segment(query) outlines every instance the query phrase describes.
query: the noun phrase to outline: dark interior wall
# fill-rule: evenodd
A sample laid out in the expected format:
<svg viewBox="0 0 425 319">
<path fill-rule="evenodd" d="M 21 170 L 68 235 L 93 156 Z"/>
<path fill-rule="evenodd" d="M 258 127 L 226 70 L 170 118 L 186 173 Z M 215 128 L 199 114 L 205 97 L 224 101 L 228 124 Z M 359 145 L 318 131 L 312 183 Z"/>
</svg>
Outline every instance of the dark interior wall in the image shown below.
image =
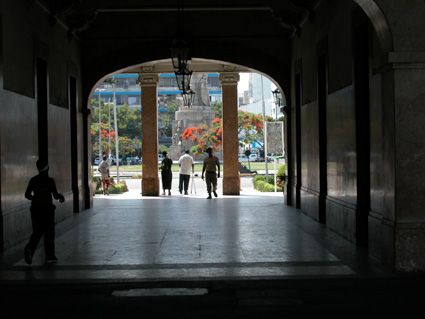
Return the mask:
<svg viewBox="0 0 425 319">
<path fill-rule="evenodd" d="M 294 38 L 292 56 L 292 80 L 294 85 L 297 72 L 301 71 L 302 82 L 301 131 L 301 158 L 302 168 L 301 207 L 303 211 L 314 219 L 318 219 L 319 168 L 317 86 L 317 63 L 318 59 L 317 44 L 323 37 L 327 37 L 328 87 L 326 98 L 326 154 L 327 166 L 326 225 L 351 241 L 360 242 L 358 234 L 359 227 L 358 186 L 358 164 L 359 148 L 366 147 L 370 158 L 370 190 L 370 209 L 366 223 L 366 229 L 370 254 L 390 265 L 393 261 L 394 247 L 394 233 L 393 224 L 395 211 L 394 202 L 395 181 L 394 168 L 394 109 L 392 105 L 394 88 L 392 75 L 384 65 L 383 55 L 379 40 L 362 10 L 353 1 L 346 0 L 335 2 L 322 2 L 313 19 L 308 20 L 303 27 L 299 36 Z M 365 44 L 369 55 L 368 88 L 368 102 L 363 104 L 356 94 L 353 37 L 355 26 L 365 21 L 369 28 L 369 40 Z M 370 143 L 357 143 L 360 130 L 370 130 Z M 368 103 L 370 111 L 362 116 L 358 108 L 365 108 Z M 359 122 L 367 115 L 371 118 L 359 126 Z M 296 116 L 292 115 L 292 126 L 296 124 Z M 295 112 L 295 103 L 292 99 L 292 112 Z M 292 160 L 295 166 L 297 159 L 294 153 Z M 296 126 L 291 132 L 295 136 Z M 296 144 L 296 137 L 291 140 Z M 297 67 L 302 63 L 302 68 Z M 360 98 L 365 98 L 365 93 Z"/>
<path fill-rule="evenodd" d="M 326 220 L 327 226 L 350 240 L 355 241 L 355 227 L 356 193 L 356 141 L 354 91 L 353 85 L 352 24 L 352 13 L 356 6 L 352 1 L 346 0 L 330 3 L 323 1 L 313 19 L 308 20 L 303 27 L 299 36 L 294 39 L 292 55 L 293 64 L 302 58 L 302 84 L 303 100 L 301 121 L 302 135 L 302 180 L 301 207 L 304 212 L 315 219 L 319 219 L 319 150 L 317 86 L 317 64 L 318 58 L 317 45 L 326 35 L 328 39 L 328 88 L 326 116 L 327 128 L 327 185 Z"/>
<path fill-rule="evenodd" d="M 297 117 L 299 116 L 298 123 L 300 126 L 300 136 L 297 141 L 296 135 L 294 142 L 294 149 L 300 148 L 301 159 L 294 166 L 301 165 L 300 169 L 295 169 L 295 181 L 301 181 L 301 185 L 297 185 L 302 199 L 300 203 L 300 208 L 314 219 L 318 220 L 319 169 L 318 147 L 319 143 L 318 120 L 317 85 L 317 72 L 311 72 L 317 68 L 316 57 L 315 39 L 320 37 L 321 32 L 318 30 L 316 16 L 314 21 L 310 20 L 303 27 L 300 35 L 294 38 L 293 45 L 293 60 L 295 60 L 292 71 L 294 83 L 294 87 L 293 94 L 296 94 L 296 78 L 299 73 L 301 77 L 301 105 L 299 115 L 297 113 L 297 106 L 293 110 L 295 121 L 295 131 L 297 128 Z M 304 134 L 307 130 L 310 134 Z"/>
<path fill-rule="evenodd" d="M 33 59 L 34 44 L 32 32 L 32 25 L 24 22 L 18 26 L 16 21 L 26 21 L 31 20 L 31 10 L 24 2 L 8 1 L 2 2 L 3 10 L 3 23 L 5 27 L 3 42 L 9 44 L 4 46 L 3 52 L 4 58 L 7 63 L 4 64 L 4 88 L 10 91 L 29 97 L 34 97 L 34 87 L 33 83 L 34 71 L 34 57 Z M 11 28 L 6 29 L 6 26 L 11 26 Z M 10 61 L 16 61 L 15 63 Z"/>
<path fill-rule="evenodd" d="M 4 83 L 1 89 L 2 101 L 0 108 L 1 134 L 1 196 L 3 219 L 3 229 L 4 249 L 27 238 L 31 231 L 29 208 L 29 201 L 23 197 L 29 179 L 37 173 L 35 163 L 39 155 L 38 144 L 36 63 L 37 57 L 47 63 L 47 109 L 48 155 L 50 167 L 50 175 L 56 179 L 58 190 L 66 196 L 66 202 L 58 207 L 56 216 L 58 221 L 72 214 L 72 196 L 70 178 L 69 112 L 67 98 L 67 65 L 70 60 L 79 65 L 78 43 L 74 40 L 68 40 L 66 32 L 59 24 L 51 24 L 46 13 L 35 3 L 26 1 L 3 1 L 2 6 L 3 33 Z"/>
<path fill-rule="evenodd" d="M 3 234 L 3 222 L 2 199 L 2 182 L 1 184 L 2 176 L 2 169 L 1 171 L 2 163 L 1 151 L 2 139 L 2 134 L 1 129 L 0 129 L 0 247 L 4 247 Z M 4 87 L 3 86 L 3 27 L 2 14 L 2 10 L 0 7 L 0 88 Z M 2 90 L 0 90 L 0 106 L 3 105 L 3 97 Z M 1 128 L 2 125 L 2 120 L 0 117 L 0 128 Z"/>
<path fill-rule="evenodd" d="M 370 148 L 370 182 L 371 186 L 370 199 L 369 226 L 369 252 L 378 259 L 383 261 L 387 264 L 392 264 L 394 259 L 394 235 L 393 222 L 395 218 L 394 193 L 395 188 L 394 161 L 394 110 L 392 106 L 393 92 L 394 87 L 391 76 L 385 72 L 382 75 L 380 72 L 383 68 L 384 62 L 382 58 L 381 50 L 376 39 L 376 35 L 372 33 L 371 57 L 370 98 L 370 129 L 371 133 Z"/>
</svg>

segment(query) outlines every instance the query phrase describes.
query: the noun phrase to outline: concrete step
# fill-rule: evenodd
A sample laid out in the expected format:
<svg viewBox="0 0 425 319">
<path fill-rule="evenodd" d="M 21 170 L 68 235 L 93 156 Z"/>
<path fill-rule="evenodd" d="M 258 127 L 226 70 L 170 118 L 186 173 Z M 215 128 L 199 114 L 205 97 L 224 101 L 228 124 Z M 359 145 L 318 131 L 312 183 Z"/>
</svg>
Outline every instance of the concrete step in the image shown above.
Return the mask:
<svg viewBox="0 0 425 319">
<path fill-rule="evenodd" d="M 227 280 L 216 281 L 212 280 L 139 282 L 79 282 L 68 281 L 32 282 L 28 285 L 22 282 L 1 282 L 1 318 L 19 318 L 24 316 L 52 318 L 154 318 L 171 316 L 177 318 L 297 318 L 301 315 L 313 316 L 322 313 L 329 317 L 335 316 L 350 317 L 368 314 L 389 318 L 423 318 L 425 289 L 425 276 L 396 276 L 392 277 L 367 278 L 307 278 L 280 280 Z"/>
</svg>

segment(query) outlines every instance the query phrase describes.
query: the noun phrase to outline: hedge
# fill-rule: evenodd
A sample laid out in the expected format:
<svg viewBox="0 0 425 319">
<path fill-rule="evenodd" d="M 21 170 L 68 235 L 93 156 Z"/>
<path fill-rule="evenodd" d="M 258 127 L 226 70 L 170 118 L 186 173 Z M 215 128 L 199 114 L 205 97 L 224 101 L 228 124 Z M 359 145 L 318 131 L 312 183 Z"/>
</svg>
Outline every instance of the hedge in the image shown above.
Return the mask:
<svg viewBox="0 0 425 319">
<path fill-rule="evenodd" d="M 262 175 L 258 175 L 254 177 L 253 181 L 254 185 L 254 189 L 255 189 L 261 192 L 274 192 L 275 188 L 274 183 L 274 176 L 268 176 L 267 181 L 266 180 L 266 176 Z M 284 188 L 280 187 L 276 187 L 278 192 L 282 192 Z"/>
<path fill-rule="evenodd" d="M 109 194 L 120 194 L 128 191 L 128 188 L 125 181 L 123 180 L 122 180 L 118 183 L 115 182 L 113 177 L 110 178 L 110 183 L 111 183 L 108 190 L 109 190 Z M 103 192 L 101 182 L 101 178 L 97 176 L 93 177 L 93 181 L 96 181 L 96 194 L 103 194 Z"/>
</svg>

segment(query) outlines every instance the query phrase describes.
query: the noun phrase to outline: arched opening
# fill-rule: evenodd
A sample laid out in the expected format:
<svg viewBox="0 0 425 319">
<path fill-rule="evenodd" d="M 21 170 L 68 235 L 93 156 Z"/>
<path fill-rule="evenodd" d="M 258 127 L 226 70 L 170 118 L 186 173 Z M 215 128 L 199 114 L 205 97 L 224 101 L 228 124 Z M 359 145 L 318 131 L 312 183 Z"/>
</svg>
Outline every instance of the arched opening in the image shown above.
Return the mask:
<svg viewBox="0 0 425 319">
<path fill-rule="evenodd" d="M 211 145 L 225 169 L 231 165 L 237 165 L 236 178 L 240 179 L 239 175 L 251 179 L 255 174 L 262 175 L 269 181 L 268 186 L 260 189 L 282 194 L 286 173 L 285 165 L 284 136 L 284 106 L 282 102 L 277 105 L 272 96 L 272 90 L 279 92 L 279 99 L 286 101 L 284 92 L 267 77 L 249 68 L 218 61 L 193 58 L 190 65 L 194 72 L 192 83 L 197 99 L 192 106 L 184 105 L 177 87 L 170 60 L 162 60 L 141 64 L 123 69 L 113 75 L 108 75 L 99 81 L 100 85 L 92 89 L 92 94 L 89 99 L 92 107 L 92 162 L 96 180 L 99 179 L 97 169 L 103 153 L 108 155 L 109 163 L 116 166 L 110 169 L 112 178 L 119 180 L 122 176 L 143 177 L 141 166 L 127 167 L 132 157 L 139 165 L 152 152 L 160 156 L 165 149 L 177 167 L 179 158 L 185 150 L 189 150 L 197 161 L 195 177 L 199 179 L 197 183 L 204 184 L 200 180 L 205 149 Z M 222 129 L 227 120 L 222 120 L 223 106 L 221 74 L 239 74 L 246 74 L 243 80 L 246 92 L 235 93 L 239 96 L 234 102 L 234 111 L 227 116 L 234 117 L 237 113 L 237 122 L 225 130 L 235 132 L 236 146 L 230 150 L 236 156 L 240 155 L 234 163 L 224 161 Z M 143 119 L 143 86 L 141 78 L 146 74 L 158 74 L 157 93 L 158 102 L 154 106 L 159 123 L 155 131 L 158 137 L 158 144 L 155 150 L 143 146 L 142 128 L 144 121 L 151 122 L 151 118 Z M 116 124 L 111 125 L 111 104 L 119 119 L 126 120 L 121 113 L 125 112 L 130 113 L 132 130 L 137 129 L 129 136 L 119 133 L 120 139 L 116 134 Z M 241 191 L 252 188 L 252 180 L 244 181 Z M 267 123 L 268 127 L 269 142 L 265 143 L 263 128 Z M 122 141 L 120 155 L 115 155 L 116 141 Z M 139 149 L 126 149 L 127 144 L 137 147 L 139 141 Z M 203 80 L 208 91 L 202 93 Z M 242 83 L 239 77 L 234 84 Z M 122 158 L 118 165 L 115 158 Z M 136 185 L 137 181 L 131 180 L 131 184 Z M 101 192 L 97 181 L 97 192 Z M 223 186 L 227 183 L 225 174 Z M 214 111 L 210 108 L 213 100 Z M 192 178 L 193 184 L 197 180 Z M 140 195 L 140 191 L 133 193 Z M 273 133 L 273 128 L 278 134 Z"/>
</svg>

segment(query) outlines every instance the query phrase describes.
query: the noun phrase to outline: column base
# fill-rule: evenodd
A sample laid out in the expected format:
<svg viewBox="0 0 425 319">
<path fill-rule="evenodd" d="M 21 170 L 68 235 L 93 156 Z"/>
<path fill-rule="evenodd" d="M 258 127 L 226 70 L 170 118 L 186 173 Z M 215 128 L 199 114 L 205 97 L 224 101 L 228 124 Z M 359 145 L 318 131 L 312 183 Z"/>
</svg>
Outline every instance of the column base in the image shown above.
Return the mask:
<svg viewBox="0 0 425 319">
<path fill-rule="evenodd" d="M 142 178 L 142 196 L 159 196 L 159 178 L 157 177 L 146 177 Z"/>
<path fill-rule="evenodd" d="M 233 176 L 229 177 L 223 177 L 223 195 L 240 195 L 240 177 L 238 176 Z"/>
</svg>

